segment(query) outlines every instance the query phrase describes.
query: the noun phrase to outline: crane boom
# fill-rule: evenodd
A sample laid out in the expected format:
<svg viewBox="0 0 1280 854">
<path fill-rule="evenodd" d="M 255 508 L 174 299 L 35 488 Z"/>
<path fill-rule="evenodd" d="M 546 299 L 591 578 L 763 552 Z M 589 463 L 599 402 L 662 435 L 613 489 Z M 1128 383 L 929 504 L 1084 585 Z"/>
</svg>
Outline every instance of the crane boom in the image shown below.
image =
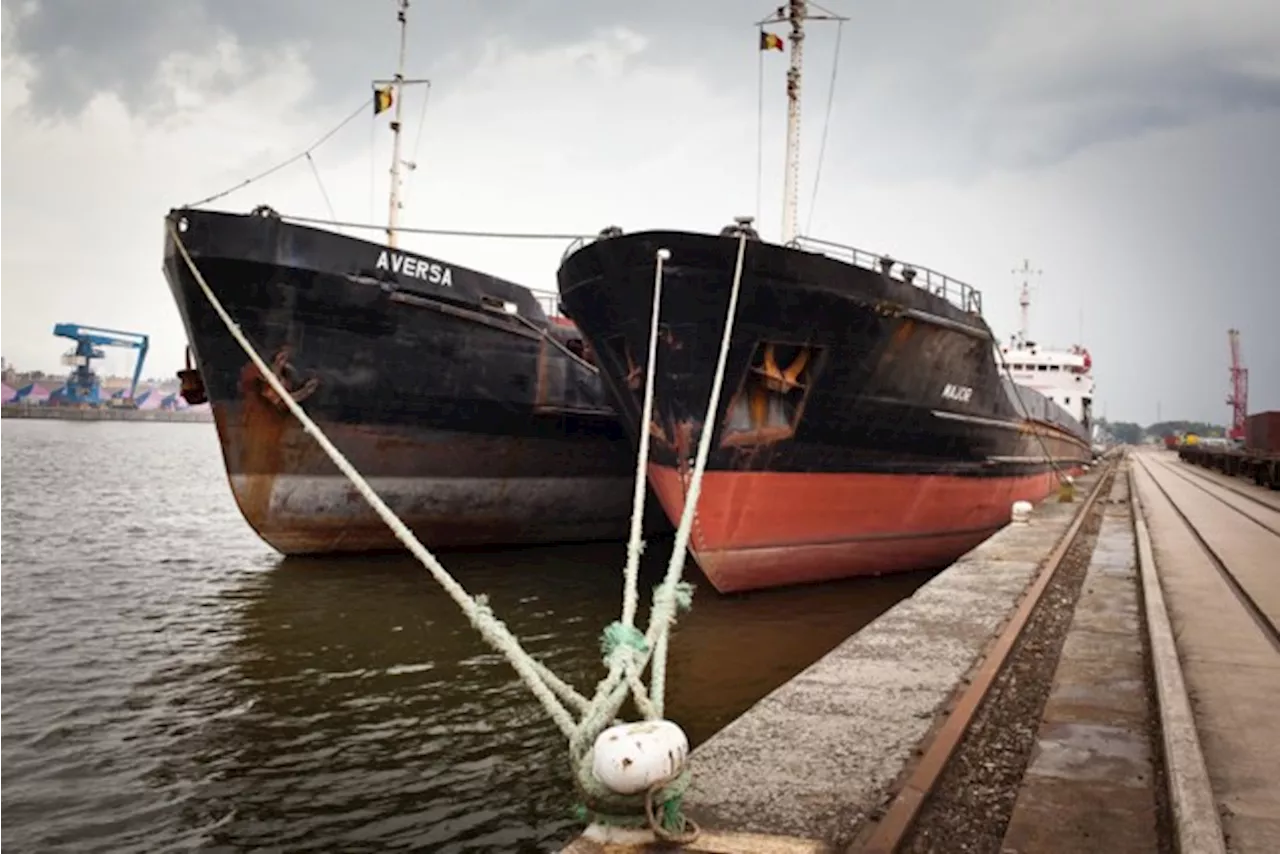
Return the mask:
<svg viewBox="0 0 1280 854">
<path fill-rule="evenodd" d="M 1228 434 L 1228 438 L 1237 440 L 1245 438 L 1248 413 L 1248 371 L 1243 362 L 1240 343 L 1240 332 L 1235 329 L 1229 329 L 1228 333 L 1231 361 L 1230 369 L 1231 381 L 1231 390 L 1226 402 L 1232 407 L 1232 422 Z"/>
<path fill-rule="evenodd" d="M 100 347 L 112 346 L 139 350 L 128 397 L 134 399 L 149 346 L 149 336 L 141 333 L 70 323 L 57 323 L 52 330 L 55 336 L 67 338 L 76 342 L 75 348 L 64 356 L 64 362 L 72 366 L 74 370 L 69 374 L 63 393 L 69 403 L 98 403 L 100 399 L 100 383 L 91 368 L 91 360 L 105 357 Z"/>
</svg>

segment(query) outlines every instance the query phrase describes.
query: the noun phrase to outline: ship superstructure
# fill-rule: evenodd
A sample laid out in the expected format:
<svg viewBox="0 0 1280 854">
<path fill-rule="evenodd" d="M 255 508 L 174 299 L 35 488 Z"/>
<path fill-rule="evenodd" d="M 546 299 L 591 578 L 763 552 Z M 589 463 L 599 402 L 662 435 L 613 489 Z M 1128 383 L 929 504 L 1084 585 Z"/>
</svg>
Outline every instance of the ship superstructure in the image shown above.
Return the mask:
<svg viewBox="0 0 1280 854">
<path fill-rule="evenodd" d="M 1092 410 L 1095 388 L 1091 356 L 1088 350 L 1078 343 L 1066 349 L 1047 346 L 1032 340 L 1028 336 L 1030 300 L 1030 288 L 1026 276 L 1034 272 L 1026 262 L 1018 272 L 1025 274 L 1020 295 L 1021 323 L 1018 333 L 1012 337 L 1009 343 L 1000 347 L 1000 361 L 1006 366 L 1009 377 L 1020 386 L 1035 390 L 1061 407 L 1088 431 L 1093 428 Z"/>
</svg>

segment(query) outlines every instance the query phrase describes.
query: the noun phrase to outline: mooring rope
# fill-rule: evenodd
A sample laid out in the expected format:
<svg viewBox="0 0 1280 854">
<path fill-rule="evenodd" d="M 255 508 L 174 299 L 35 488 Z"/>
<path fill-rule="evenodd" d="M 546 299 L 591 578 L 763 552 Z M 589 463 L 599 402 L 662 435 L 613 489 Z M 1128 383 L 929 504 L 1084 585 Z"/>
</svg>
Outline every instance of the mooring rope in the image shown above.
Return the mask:
<svg viewBox="0 0 1280 854">
<path fill-rule="evenodd" d="M 621 645 L 624 637 L 634 643 L 639 634 L 634 625 L 638 602 L 638 567 L 645 544 L 643 540 L 643 520 L 647 490 L 647 463 L 649 459 L 650 435 L 656 367 L 656 356 L 662 293 L 664 262 L 671 256 L 667 249 L 659 249 L 655 254 L 655 267 L 644 393 L 640 422 L 636 472 L 634 483 L 630 530 L 627 546 L 627 558 L 624 568 L 624 585 L 620 628 L 617 632 L 617 643 Z M 637 675 L 633 675 L 633 689 L 640 683 Z"/>
<path fill-rule="evenodd" d="M 250 343 L 219 301 L 191 257 L 174 224 L 170 220 L 169 229 L 176 246 L 197 284 L 234 339 L 245 352 L 268 384 L 326 454 L 351 482 L 400 541 L 425 567 L 458 605 L 484 639 L 504 654 L 566 736 L 572 736 L 576 730 L 576 723 L 560 699 L 586 711 L 586 702 L 574 690 L 528 654 L 501 621 L 496 618 L 483 595 L 473 597 L 452 577 L 438 560 L 382 500 L 367 482 L 309 417 Z"/>
<path fill-rule="evenodd" d="M 523 649 L 518 640 L 493 613 L 484 595 L 471 596 L 384 502 L 290 394 L 223 307 L 189 253 L 173 221 L 167 223 L 174 243 L 205 298 L 273 391 L 398 538 L 454 600 L 484 640 L 503 654 L 569 740 L 576 781 L 588 799 L 590 811 L 599 819 L 627 825 L 646 815 L 654 833 L 663 839 L 689 841 L 697 827 L 680 815 L 680 802 L 691 778 L 686 766 L 676 778 L 639 796 L 614 793 L 595 778 L 591 765 L 591 746 L 618 713 L 629 690 L 646 720 L 660 719 L 663 713 L 667 643 L 677 610 L 691 604 L 692 587 L 681 579 L 696 506 L 706 465 L 735 321 L 745 256 L 746 234 L 740 236 L 718 362 L 685 505 L 676 534 L 675 546 L 664 579 L 655 590 L 647 631 L 642 636 L 633 625 L 638 597 L 636 593 L 647 466 L 648 424 L 651 417 L 663 263 L 670 254 L 661 249 L 657 255 L 641 441 L 642 454 L 637 454 L 637 478 L 627 564 L 624 570 L 623 618 L 606 629 L 602 642 L 609 671 L 589 702 Z M 652 683 L 647 693 L 640 676 L 653 656 Z M 654 822 L 654 803 L 662 804 L 660 825 Z M 565 703 L 580 712 L 581 720 L 576 723 Z"/>
<path fill-rule="evenodd" d="M 746 235 L 741 233 L 723 335 L 707 413 L 704 419 L 694 470 L 686 495 L 681 520 L 676 535 L 666 581 L 671 587 L 665 588 L 661 614 L 664 619 L 674 620 L 677 605 L 675 585 L 679 580 L 684 564 L 713 434 L 733 330 L 735 324 L 746 245 Z M 664 704 L 667 633 L 663 632 L 654 638 L 657 645 L 653 666 L 650 695 L 659 716 L 663 714 Z M 660 606 L 655 593 L 655 611 Z"/>
</svg>

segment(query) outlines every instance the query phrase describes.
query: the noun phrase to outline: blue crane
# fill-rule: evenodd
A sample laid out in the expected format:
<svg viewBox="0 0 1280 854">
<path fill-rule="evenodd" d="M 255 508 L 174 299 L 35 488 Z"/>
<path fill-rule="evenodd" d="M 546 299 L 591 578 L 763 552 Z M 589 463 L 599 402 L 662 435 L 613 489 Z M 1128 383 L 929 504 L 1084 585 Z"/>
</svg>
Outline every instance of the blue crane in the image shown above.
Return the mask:
<svg viewBox="0 0 1280 854">
<path fill-rule="evenodd" d="M 103 358 L 104 354 L 100 347 L 111 346 L 135 349 L 139 351 L 137 361 L 128 395 L 129 401 L 134 398 L 149 345 L 149 335 L 67 323 L 55 324 L 53 331 L 56 336 L 67 338 L 76 341 L 75 349 L 63 356 L 64 363 L 73 366 L 63 390 L 62 402 L 70 404 L 83 403 L 97 404 L 101 402 L 101 387 L 97 376 L 91 368 L 91 360 Z"/>
</svg>

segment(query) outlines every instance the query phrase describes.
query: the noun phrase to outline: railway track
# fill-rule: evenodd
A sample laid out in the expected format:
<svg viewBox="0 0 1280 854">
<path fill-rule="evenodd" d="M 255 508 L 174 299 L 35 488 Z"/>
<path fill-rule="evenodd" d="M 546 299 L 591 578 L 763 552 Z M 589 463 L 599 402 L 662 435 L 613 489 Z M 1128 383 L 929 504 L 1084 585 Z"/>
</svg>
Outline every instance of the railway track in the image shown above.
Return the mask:
<svg viewBox="0 0 1280 854">
<path fill-rule="evenodd" d="M 1273 492 L 1260 487 L 1250 487 L 1241 485 L 1238 478 L 1214 470 L 1188 464 L 1169 458 L 1156 458 L 1158 464 L 1169 470 L 1183 474 L 1189 474 L 1220 487 L 1266 509 L 1280 513 L 1280 498 L 1272 498 Z"/>
<path fill-rule="evenodd" d="M 1034 734 L 1040 725 L 1044 701 L 1023 698 L 1016 716 L 1000 707 L 1019 705 L 1008 698 L 1010 679 L 1027 679 L 1027 656 L 1060 657 L 1062 641 L 1029 640 L 1025 635 L 1044 634 L 1042 610 L 1073 609 L 1080 590 L 1062 577 L 1076 578 L 1080 563 L 1089 564 L 1097 529 L 1120 465 L 1113 461 L 1091 490 L 1084 505 L 944 719 L 922 746 L 918 759 L 881 814 L 853 849 L 866 854 L 895 854 L 936 849 L 945 842 L 971 850 L 999 851 L 1012 813 L 1012 804 L 1021 790 L 1032 749 L 1027 739 L 1017 743 L 1016 729 Z M 1185 532 L 1188 546 L 1199 549 L 1230 591 L 1223 600 L 1247 621 L 1225 613 L 1221 619 L 1255 625 L 1272 649 L 1280 653 L 1280 594 L 1267 564 L 1280 550 L 1280 508 L 1240 487 L 1140 452 L 1127 455 L 1129 468 L 1142 471 Z M 1188 753 L 1184 745 L 1160 746 L 1161 731 L 1185 742 L 1196 724 L 1183 687 L 1171 691 L 1169 668 L 1179 669 L 1167 624 L 1163 630 L 1160 673 L 1148 676 L 1161 682 L 1159 703 L 1152 707 L 1153 758 L 1160 817 L 1154 831 L 1153 850 L 1169 851 L 1194 839 L 1215 851 L 1218 834 L 1214 796 L 1204 775 L 1186 772 L 1200 748 Z M 986 797 L 992 814 L 969 822 L 986 828 L 951 839 L 941 834 L 957 822 L 939 821 L 940 811 L 972 809 L 976 801 L 964 788 L 1002 789 L 1004 794 Z M 976 754 L 988 776 L 964 770 Z M 991 719 L 1000 720 L 1007 731 L 993 738 Z M 1003 742 L 1003 751 L 985 755 L 992 741 Z M 1154 655 L 1144 628 L 1144 656 Z M 1178 772 L 1170 777 L 1165 761 Z"/>
<path fill-rule="evenodd" d="M 985 701 L 996 691 L 1003 672 L 1013 664 L 1026 640 L 1024 634 L 1050 604 L 1059 611 L 1066 605 L 1065 622 L 1059 613 L 1056 626 L 1050 626 L 1047 634 L 1058 636 L 1039 640 L 1043 650 L 1032 651 L 1034 655 L 1057 658 L 1093 547 L 1107 496 L 1118 473 L 1123 457 L 1111 459 L 1087 496 L 1080 511 L 1045 562 L 1011 618 L 993 642 L 976 671 L 953 704 L 950 713 L 932 735 L 909 774 L 872 828 L 853 849 L 865 854 L 893 854 L 911 847 L 919 818 L 938 789 Z M 1032 698 L 1035 719 L 1025 751 L 1029 754 L 1043 701 L 1052 680 L 1053 666 L 1048 667 L 1049 676 L 1039 700 Z M 1070 555 L 1074 565 L 1069 582 L 1059 578 L 1059 571 Z M 1026 761 L 1015 758 L 1019 775 Z M 1034 633 L 1045 634 L 1043 624 Z M 1011 787 L 1016 797 L 1017 780 Z M 1002 774 L 992 770 L 992 778 Z M 1059 601 L 1048 604 L 1050 597 Z"/>
<path fill-rule="evenodd" d="M 1211 477 L 1189 476 L 1165 462 L 1145 459 L 1143 455 L 1135 455 L 1135 459 L 1146 471 L 1152 481 L 1231 590 L 1243 609 L 1254 621 L 1276 650 L 1280 652 L 1280 630 L 1276 608 L 1267 606 L 1262 602 L 1261 579 L 1212 543 L 1207 525 L 1192 518 L 1188 500 L 1174 496 L 1155 473 L 1159 470 L 1186 482 L 1260 528 L 1269 542 L 1271 555 L 1280 553 L 1280 525 L 1246 510 L 1225 496 L 1242 492 Z M 1255 499 L 1275 515 L 1280 515 L 1269 503 Z"/>
</svg>

